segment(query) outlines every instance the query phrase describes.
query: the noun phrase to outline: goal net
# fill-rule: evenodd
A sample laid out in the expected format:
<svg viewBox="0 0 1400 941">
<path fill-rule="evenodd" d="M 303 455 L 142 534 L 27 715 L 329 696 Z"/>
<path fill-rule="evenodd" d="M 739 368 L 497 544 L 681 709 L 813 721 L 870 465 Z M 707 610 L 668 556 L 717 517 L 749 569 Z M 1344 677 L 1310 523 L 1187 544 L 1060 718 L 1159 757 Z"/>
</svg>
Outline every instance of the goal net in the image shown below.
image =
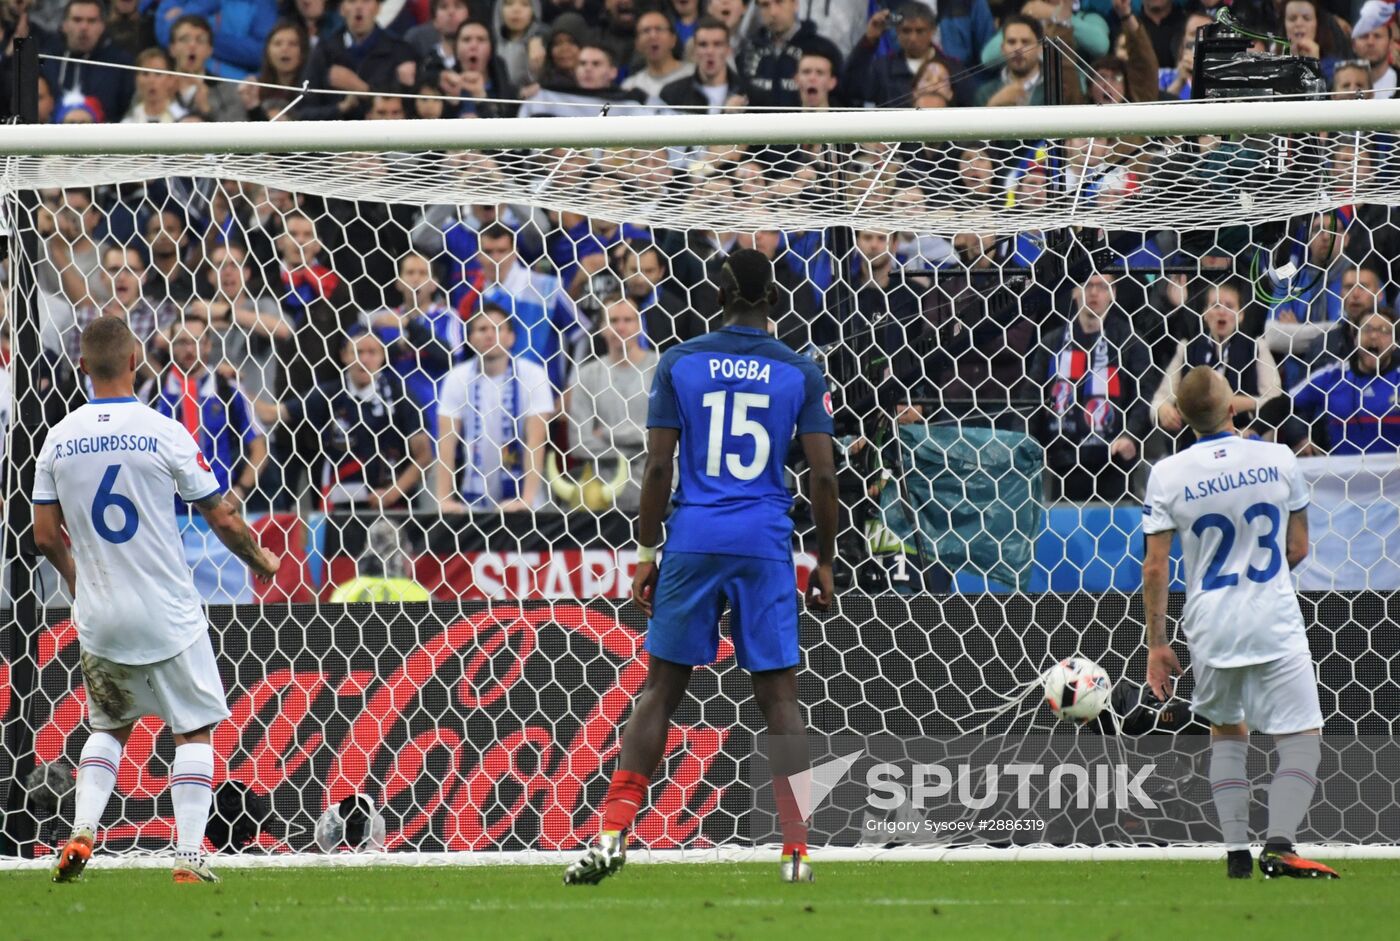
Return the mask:
<svg viewBox="0 0 1400 941">
<path fill-rule="evenodd" d="M 5 264 L 6 460 L 6 608 L 0 628 L 0 773 L 12 850 L 42 857 L 66 834 L 86 708 L 69 597 L 28 536 L 32 459 L 48 428 L 88 396 L 77 362 L 79 331 L 98 316 L 124 317 L 143 343 L 138 396 L 191 429 L 212 469 L 285 564 L 272 584 L 254 584 L 198 517 L 177 506 L 187 559 L 207 608 L 232 717 L 217 728 L 214 849 L 274 859 L 305 853 L 571 850 L 592 836 L 630 702 L 644 680 L 643 618 L 628 604 L 648 392 L 659 353 L 718 326 L 716 267 L 738 246 L 768 254 L 780 292 L 770 330 L 825 370 L 837 425 L 842 492 L 838 611 L 802 620 L 802 690 L 821 795 L 812 838 L 833 845 L 1188 845 L 1216 840 L 1200 723 L 1189 716 L 1190 672 L 1167 705 L 1145 698 L 1140 604 L 1142 491 L 1151 463 L 1193 443 L 1174 402 L 1184 369 L 1209 364 L 1232 382 L 1239 431 L 1296 447 L 1312 489 L 1312 555 L 1298 572 L 1330 744 L 1305 840 L 1355 845 L 1395 843 L 1396 588 L 1400 586 L 1400 370 L 1393 335 L 1400 240 L 1400 112 L 1391 101 L 1264 106 L 1234 104 L 841 114 L 278 125 L 7 129 L 0 189 L 9 250 Z M 726 639 L 715 667 L 697 670 L 634 836 L 653 850 L 746 846 L 771 840 L 761 719 Z M 169 731 L 143 720 L 126 747 L 99 843 L 111 853 L 163 851 L 172 837 Z M 870 781 L 919 767 L 975 770 L 976 795 L 1003 769 L 994 803 L 872 805 Z M 1037 681 L 1052 664 L 1076 654 L 1101 664 L 1113 685 L 1112 708 L 1084 727 L 1054 718 Z M 816 564 L 800 459 L 791 459 L 798 589 Z M 1019 805 L 1010 766 L 1084 765 L 1092 799 L 1075 803 L 1077 782 L 1035 777 Z"/>
</svg>

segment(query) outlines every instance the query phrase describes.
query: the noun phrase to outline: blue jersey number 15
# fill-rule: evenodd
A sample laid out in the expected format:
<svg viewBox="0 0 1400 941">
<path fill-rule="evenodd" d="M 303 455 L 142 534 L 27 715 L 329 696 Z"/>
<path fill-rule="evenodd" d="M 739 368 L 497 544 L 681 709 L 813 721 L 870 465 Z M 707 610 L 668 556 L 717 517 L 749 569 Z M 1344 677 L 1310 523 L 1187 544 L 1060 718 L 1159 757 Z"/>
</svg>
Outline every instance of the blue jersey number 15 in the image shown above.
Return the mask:
<svg viewBox="0 0 1400 941">
<path fill-rule="evenodd" d="M 729 424 L 729 433 L 736 437 L 751 437 L 754 441 L 754 452 L 751 460 L 744 464 L 736 453 L 724 454 L 726 400 L 730 393 L 722 390 L 707 393 L 702 398 L 702 404 L 710 412 L 705 474 L 711 477 L 720 477 L 722 464 L 734 478 L 745 481 L 757 478 L 766 466 L 771 450 L 771 441 L 767 430 L 761 423 L 750 418 L 748 411 L 769 408 L 770 396 L 766 394 L 739 392 L 733 393 L 733 406 Z"/>
</svg>

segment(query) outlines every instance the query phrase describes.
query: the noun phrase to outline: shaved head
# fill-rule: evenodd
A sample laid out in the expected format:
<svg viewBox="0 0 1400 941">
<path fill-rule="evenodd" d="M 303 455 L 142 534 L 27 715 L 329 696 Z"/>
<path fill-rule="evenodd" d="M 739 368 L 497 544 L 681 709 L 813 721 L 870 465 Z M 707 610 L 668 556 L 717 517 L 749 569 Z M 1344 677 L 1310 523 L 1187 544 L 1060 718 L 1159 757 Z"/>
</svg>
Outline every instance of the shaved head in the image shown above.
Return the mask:
<svg viewBox="0 0 1400 941">
<path fill-rule="evenodd" d="M 137 341 L 125 321 L 117 317 L 101 316 L 88 325 L 81 334 L 80 343 L 81 364 L 87 373 L 96 381 L 110 381 L 119 379 L 133 371 L 133 360 L 137 347 Z"/>
<path fill-rule="evenodd" d="M 1180 384 L 1177 391 L 1177 406 L 1183 418 L 1197 435 L 1208 435 L 1223 430 L 1229 421 L 1232 392 L 1225 378 L 1208 366 L 1197 366 L 1189 371 Z"/>
</svg>

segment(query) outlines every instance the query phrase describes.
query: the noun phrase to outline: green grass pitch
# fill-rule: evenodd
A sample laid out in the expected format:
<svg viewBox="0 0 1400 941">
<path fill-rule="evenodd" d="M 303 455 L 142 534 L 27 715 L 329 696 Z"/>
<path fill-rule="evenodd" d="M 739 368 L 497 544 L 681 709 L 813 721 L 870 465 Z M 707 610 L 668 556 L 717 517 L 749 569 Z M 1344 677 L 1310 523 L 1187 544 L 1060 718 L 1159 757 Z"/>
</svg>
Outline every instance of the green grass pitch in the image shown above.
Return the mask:
<svg viewBox="0 0 1400 941">
<path fill-rule="evenodd" d="M 358 869 L 226 870 L 219 886 L 175 886 L 164 870 L 91 870 L 80 884 L 53 885 L 45 872 L 0 873 L 0 938 L 27 941 L 65 937 L 159 941 L 291 939 L 338 941 L 457 938 L 512 939 L 800 939 L 973 938 L 999 939 L 1258 938 L 1392 938 L 1400 919 L 1400 859 L 1341 862 L 1342 881 L 1225 880 L 1223 862 L 819 863 L 815 884 L 789 885 L 778 881 L 777 864 L 635 864 L 600 886 L 563 887 L 557 868 L 490 866 Z"/>
</svg>

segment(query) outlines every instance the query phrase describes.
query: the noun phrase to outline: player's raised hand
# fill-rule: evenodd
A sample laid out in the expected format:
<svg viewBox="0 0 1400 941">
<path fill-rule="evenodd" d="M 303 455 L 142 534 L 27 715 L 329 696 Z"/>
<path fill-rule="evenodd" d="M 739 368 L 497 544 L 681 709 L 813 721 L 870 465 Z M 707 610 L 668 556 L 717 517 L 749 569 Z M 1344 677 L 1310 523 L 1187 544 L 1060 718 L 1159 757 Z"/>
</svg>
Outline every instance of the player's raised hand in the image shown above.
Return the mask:
<svg viewBox="0 0 1400 941">
<path fill-rule="evenodd" d="M 809 609 L 819 611 L 829 611 L 834 595 L 834 577 L 832 567 L 830 563 L 818 565 L 811 576 L 806 594 L 806 604 Z"/>
<path fill-rule="evenodd" d="M 256 579 L 261 582 L 270 582 L 276 575 L 281 565 L 281 556 L 264 547 L 259 547 L 256 558 L 250 563 L 250 567 Z"/>
<path fill-rule="evenodd" d="M 653 612 L 653 602 L 655 590 L 658 579 L 658 569 L 655 562 L 639 562 L 635 571 L 632 588 L 632 602 L 649 618 Z"/>
<path fill-rule="evenodd" d="M 1174 677 L 1181 675 L 1183 671 L 1175 650 L 1168 644 L 1161 644 L 1149 648 L 1147 667 L 1147 684 L 1157 698 L 1164 702 L 1169 699 L 1174 685 Z"/>
</svg>

